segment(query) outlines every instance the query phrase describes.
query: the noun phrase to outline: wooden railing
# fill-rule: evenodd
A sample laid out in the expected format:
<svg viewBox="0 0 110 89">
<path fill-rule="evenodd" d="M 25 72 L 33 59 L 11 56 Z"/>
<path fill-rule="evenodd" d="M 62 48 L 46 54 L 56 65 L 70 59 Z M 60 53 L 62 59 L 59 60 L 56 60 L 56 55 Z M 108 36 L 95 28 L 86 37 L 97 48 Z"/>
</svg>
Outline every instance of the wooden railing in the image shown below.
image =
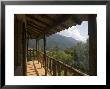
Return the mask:
<svg viewBox="0 0 110 89">
<path fill-rule="evenodd" d="M 29 60 L 33 59 L 32 58 L 36 60 L 39 60 L 37 61 L 41 63 L 41 67 L 44 67 L 45 71 L 49 73 L 50 75 L 57 76 L 90 76 L 86 74 L 68 65 L 60 61 L 55 59 L 55 58 L 50 57 L 46 55 L 43 55 L 45 54 L 41 52 L 34 49 L 33 50 L 31 49 L 29 50 L 28 51 L 28 57 L 27 55 L 28 59 Z M 46 56 L 46 61 L 44 57 L 44 56 Z"/>
</svg>

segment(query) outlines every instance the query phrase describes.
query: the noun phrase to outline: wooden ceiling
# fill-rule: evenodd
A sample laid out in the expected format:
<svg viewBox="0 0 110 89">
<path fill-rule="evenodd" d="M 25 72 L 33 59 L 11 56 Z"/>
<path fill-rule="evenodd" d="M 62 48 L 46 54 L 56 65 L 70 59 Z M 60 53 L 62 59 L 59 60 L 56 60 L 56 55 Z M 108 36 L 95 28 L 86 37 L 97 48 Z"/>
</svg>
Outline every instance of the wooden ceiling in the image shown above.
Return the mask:
<svg viewBox="0 0 110 89">
<path fill-rule="evenodd" d="M 68 28 L 72 26 L 74 26 L 78 24 L 79 26 L 83 20 L 84 21 L 88 20 L 88 15 L 84 14 L 25 14 L 26 24 L 26 31 L 28 35 L 29 33 L 30 37 L 30 38 L 34 39 L 38 38 L 36 39 L 40 39 L 43 38 L 44 33 L 47 35 L 45 36 L 49 36 L 57 32 L 59 32 Z"/>
</svg>

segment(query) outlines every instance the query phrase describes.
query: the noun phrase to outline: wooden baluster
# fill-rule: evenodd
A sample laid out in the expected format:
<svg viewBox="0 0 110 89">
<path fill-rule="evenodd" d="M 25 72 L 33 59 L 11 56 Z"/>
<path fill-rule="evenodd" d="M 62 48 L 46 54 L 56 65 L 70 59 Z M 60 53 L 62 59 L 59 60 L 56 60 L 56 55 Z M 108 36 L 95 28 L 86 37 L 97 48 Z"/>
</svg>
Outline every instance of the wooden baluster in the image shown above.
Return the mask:
<svg viewBox="0 0 110 89">
<path fill-rule="evenodd" d="M 39 65 L 39 60 L 41 60 L 41 57 L 39 51 L 37 53 L 38 59 L 37 57 L 38 63 Z"/>
<path fill-rule="evenodd" d="M 48 57 L 46 55 L 46 67 L 48 72 L 48 63 L 49 65 L 48 61 Z"/>
<path fill-rule="evenodd" d="M 72 76 L 72 72 L 68 69 L 68 76 Z"/>
<path fill-rule="evenodd" d="M 49 68 L 50 74 L 52 72 L 51 67 L 51 59 L 49 57 Z"/>
<path fill-rule="evenodd" d="M 27 61 L 29 60 L 29 56 L 28 53 L 29 55 L 29 50 L 27 50 Z"/>
<path fill-rule="evenodd" d="M 53 76 L 53 65 L 54 67 L 53 63 L 53 59 L 51 62 L 51 73 Z"/>
<path fill-rule="evenodd" d="M 45 68 L 45 59 L 43 59 L 43 62 Z"/>
<path fill-rule="evenodd" d="M 33 55 L 35 61 L 35 57 L 34 48 L 33 50 Z"/>
<path fill-rule="evenodd" d="M 42 56 L 43 68 L 45 65 L 44 54 L 42 54 Z"/>
<path fill-rule="evenodd" d="M 37 50 L 35 50 L 35 58 L 37 61 Z"/>
<path fill-rule="evenodd" d="M 42 58 L 43 68 L 44 66 L 44 54 L 42 54 Z"/>
<path fill-rule="evenodd" d="M 29 51 L 30 59 L 31 62 L 31 48 Z"/>
<path fill-rule="evenodd" d="M 61 76 L 61 66 L 62 65 L 58 64 L 58 76 Z"/>
<path fill-rule="evenodd" d="M 43 58 L 41 53 L 39 53 L 40 56 L 41 68 L 43 67 Z"/>
<path fill-rule="evenodd" d="M 34 48 L 34 61 L 36 58 L 36 50 Z"/>
<path fill-rule="evenodd" d="M 31 51 L 31 60 L 33 60 L 33 48 Z"/>
<path fill-rule="evenodd" d="M 32 60 L 32 50 L 30 48 L 30 56 L 31 54 L 30 58 L 31 56 L 31 62 Z"/>
<path fill-rule="evenodd" d="M 73 73 L 73 76 L 77 76 L 77 74 L 75 73 Z"/>
<path fill-rule="evenodd" d="M 64 67 L 64 75 L 67 76 L 67 69 L 68 68 Z"/>
<path fill-rule="evenodd" d="M 32 50 L 32 62 L 34 58 L 33 52 L 33 48 Z"/>
<path fill-rule="evenodd" d="M 56 64 L 54 60 L 53 63 L 53 76 L 56 76 Z"/>
<path fill-rule="evenodd" d="M 55 63 L 56 67 L 56 77 L 58 74 L 58 63 L 57 62 Z"/>
<path fill-rule="evenodd" d="M 31 60 L 33 60 L 33 50 L 31 50 Z"/>
<path fill-rule="evenodd" d="M 51 58 L 51 73 L 53 76 L 53 60 Z"/>
<path fill-rule="evenodd" d="M 75 76 L 79 75 L 74 71 L 72 71 L 72 75 Z"/>
</svg>

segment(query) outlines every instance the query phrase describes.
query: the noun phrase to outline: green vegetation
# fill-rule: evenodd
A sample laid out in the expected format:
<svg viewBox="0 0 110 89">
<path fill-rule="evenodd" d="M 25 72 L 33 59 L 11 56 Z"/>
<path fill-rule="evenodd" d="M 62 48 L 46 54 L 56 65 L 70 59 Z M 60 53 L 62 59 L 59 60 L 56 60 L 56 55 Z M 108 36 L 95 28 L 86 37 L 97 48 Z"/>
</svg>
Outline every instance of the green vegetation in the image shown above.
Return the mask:
<svg viewBox="0 0 110 89">
<path fill-rule="evenodd" d="M 88 73 L 89 69 L 89 45 L 88 41 L 89 43 L 88 39 L 86 43 L 80 42 L 70 37 L 61 36 L 61 35 L 56 34 L 54 35 L 53 35 L 47 38 L 46 43 L 47 43 L 46 46 L 46 51 L 47 55 L 56 59 L 65 63 L 66 64 L 67 64 L 77 69 L 82 71 L 83 72 Z M 35 40 L 30 40 L 29 44 L 29 48 L 33 48 L 31 49 L 35 48 Z M 43 51 L 44 48 L 42 47 L 44 47 L 43 42 L 43 40 L 40 40 L 39 43 L 39 50 L 42 51 Z M 28 53 L 29 58 L 30 57 L 30 53 L 31 53 L 31 56 L 36 55 L 37 55 L 35 51 L 33 54 L 32 50 L 31 52 Z"/>
<path fill-rule="evenodd" d="M 56 46 L 47 52 L 47 55 L 57 59 L 58 60 L 59 60 L 69 65 L 82 71 L 86 73 L 88 73 L 89 69 L 89 48 L 88 39 L 86 43 L 81 43 L 83 42 L 78 43 L 76 46 L 69 48 L 65 49 L 64 51 L 60 50 L 58 46 Z"/>
</svg>

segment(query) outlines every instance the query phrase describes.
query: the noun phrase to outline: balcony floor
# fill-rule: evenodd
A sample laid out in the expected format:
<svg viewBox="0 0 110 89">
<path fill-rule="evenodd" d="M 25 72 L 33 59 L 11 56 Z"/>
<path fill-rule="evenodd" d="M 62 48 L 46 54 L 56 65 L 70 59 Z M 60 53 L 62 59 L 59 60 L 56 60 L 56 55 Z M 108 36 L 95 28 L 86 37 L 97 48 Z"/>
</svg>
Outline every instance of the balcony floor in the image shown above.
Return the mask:
<svg viewBox="0 0 110 89">
<path fill-rule="evenodd" d="M 45 70 L 42 66 L 41 68 L 41 63 L 39 61 L 39 64 L 37 60 L 33 60 L 35 61 L 28 61 L 27 64 L 27 76 L 45 76 Z M 49 76 L 49 74 L 46 75 Z"/>
</svg>

